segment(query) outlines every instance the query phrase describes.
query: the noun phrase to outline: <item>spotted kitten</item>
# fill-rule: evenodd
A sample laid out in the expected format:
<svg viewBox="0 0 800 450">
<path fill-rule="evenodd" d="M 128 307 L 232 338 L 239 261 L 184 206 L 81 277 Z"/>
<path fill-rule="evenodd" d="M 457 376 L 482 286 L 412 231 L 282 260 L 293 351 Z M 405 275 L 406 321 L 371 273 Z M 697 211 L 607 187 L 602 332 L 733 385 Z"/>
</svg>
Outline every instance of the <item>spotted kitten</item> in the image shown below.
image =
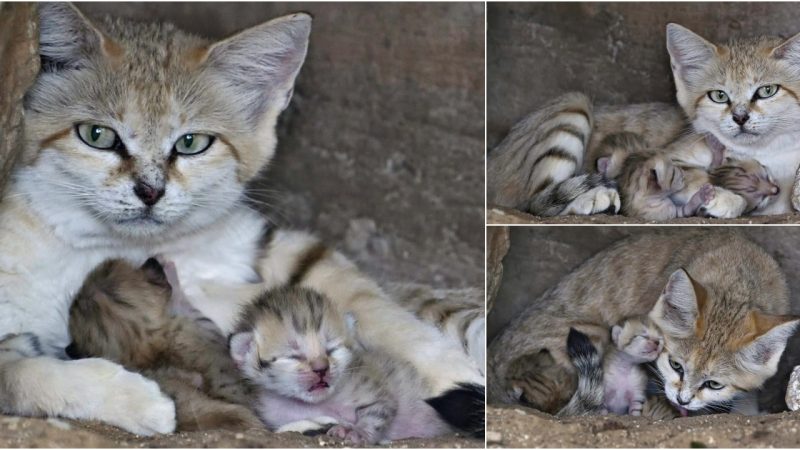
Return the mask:
<svg viewBox="0 0 800 450">
<path fill-rule="evenodd" d="M 230 352 L 243 374 L 260 388 L 256 405 L 261 418 L 272 429 L 278 431 L 304 431 L 310 422 L 313 426 L 329 425 L 328 435 L 340 437 L 353 444 L 374 444 L 380 441 L 417 437 L 434 437 L 448 432 L 450 428 L 425 400 L 424 382 L 410 365 L 379 353 L 364 350 L 354 334 L 354 315 L 338 311 L 332 303 L 320 294 L 304 288 L 288 287 L 266 292 L 244 311 L 236 333 L 230 337 Z"/>
</svg>

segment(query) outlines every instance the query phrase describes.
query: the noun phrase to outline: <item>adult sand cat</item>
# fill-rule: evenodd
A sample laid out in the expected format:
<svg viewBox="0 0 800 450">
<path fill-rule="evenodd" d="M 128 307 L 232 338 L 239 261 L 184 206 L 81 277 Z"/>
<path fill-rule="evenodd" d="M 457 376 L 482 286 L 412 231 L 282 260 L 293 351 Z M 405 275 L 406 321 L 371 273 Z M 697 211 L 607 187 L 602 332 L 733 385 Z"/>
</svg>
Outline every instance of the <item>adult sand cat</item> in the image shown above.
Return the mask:
<svg viewBox="0 0 800 450">
<path fill-rule="evenodd" d="M 182 32 L 169 24 L 139 24 L 111 19 L 95 25 L 69 4 L 40 5 L 40 51 L 43 69 L 25 100 L 25 147 L 0 206 L 0 334 L 26 332 L 37 335 L 45 356 L 16 358 L 0 365 L 0 407 L 5 413 L 101 420 L 140 434 L 171 432 L 175 426 L 174 405 L 153 382 L 105 360 L 60 361 L 68 341 L 67 320 L 70 303 L 86 277 L 97 265 L 108 259 L 123 258 L 140 264 L 157 253 L 174 262 L 187 291 L 200 282 L 230 286 L 258 283 L 269 276 L 254 269 L 267 221 L 242 203 L 245 186 L 275 153 L 277 117 L 288 103 L 307 49 L 311 20 L 307 14 L 293 14 L 254 27 L 216 43 Z M 410 361 L 431 384 L 431 397 L 449 393 L 461 383 L 483 384 L 483 378 L 461 349 L 440 338 L 441 334 L 392 303 L 377 289 L 364 292 L 356 313 L 370 342 Z M 287 248 L 311 238 L 301 233 L 281 243 Z M 342 256 L 336 262 L 361 279 L 365 278 Z M 218 303 L 239 300 L 223 296 Z"/>
<path fill-rule="evenodd" d="M 792 187 L 800 160 L 800 106 L 798 99 L 800 80 L 796 75 L 800 67 L 800 34 L 787 40 L 765 37 L 733 40 L 726 45 L 715 45 L 680 25 L 668 24 L 667 42 L 680 110 L 671 105 L 657 103 L 593 108 L 588 96 L 578 93 L 565 94 L 515 125 L 507 137 L 489 154 L 487 184 L 490 203 L 546 214 L 592 214 L 609 209 L 620 210 L 619 198 L 613 186 L 589 174 L 595 159 L 592 155 L 600 141 L 608 134 L 626 131 L 638 133 L 646 139 L 648 148 L 663 148 L 674 157 L 699 167 L 706 167 L 712 163 L 707 157 L 709 147 L 721 145 L 728 156 L 744 159 L 756 159 L 771 172 L 780 188 L 779 198 L 754 214 L 777 214 L 792 210 Z M 736 217 L 743 211 L 743 203 L 724 189 L 716 188 L 715 201 L 705 207 L 708 214 L 718 217 Z M 692 129 L 676 140 L 687 127 Z"/>
<path fill-rule="evenodd" d="M 607 344 L 610 327 L 627 317 L 647 314 L 663 336 L 664 348 L 656 363 L 663 380 L 666 396 L 675 405 L 691 410 L 699 410 L 739 401 L 737 410 L 745 412 L 752 395 L 777 369 L 778 361 L 798 321 L 789 316 L 788 290 L 785 278 L 778 265 L 765 251 L 736 232 L 671 230 L 663 233 L 646 234 L 623 240 L 591 258 L 549 290 L 497 337 L 488 348 L 489 400 L 503 402 L 525 401 L 543 410 L 555 412 L 568 401 L 574 389 L 574 368 L 566 353 L 565 343 L 570 326 L 586 334 L 600 350 Z"/>
</svg>

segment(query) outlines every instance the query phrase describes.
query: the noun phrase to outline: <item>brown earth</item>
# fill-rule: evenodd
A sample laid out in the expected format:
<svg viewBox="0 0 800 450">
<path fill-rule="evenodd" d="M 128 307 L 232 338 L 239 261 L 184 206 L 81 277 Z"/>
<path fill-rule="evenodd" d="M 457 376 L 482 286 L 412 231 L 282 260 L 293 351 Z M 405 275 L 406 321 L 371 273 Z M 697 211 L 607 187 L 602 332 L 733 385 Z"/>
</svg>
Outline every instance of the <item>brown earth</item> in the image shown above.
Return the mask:
<svg viewBox="0 0 800 450">
<path fill-rule="evenodd" d="M 697 448 L 717 447 L 722 448 L 763 447 L 792 448 L 800 446 L 800 414 L 791 412 L 758 416 L 745 416 L 725 414 L 682 418 L 662 421 L 630 416 L 603 416 L 558 418 L 519 406 L 509 407 L 489 407 L 487 414 L 487 444 L 489 448 L 508 447 L 603 447 L 626 448 L 660 447 Z"/>
<path fill-rule="evenodd" d="M 0 416 L 0 447 L 45 447 L 78 448 L 86 447 L 97 448 L 121 447 L 142 448 L 173 448 L 177 447 L 200 448 L 228 448 L 232 447 L 249 448 L 314 448 L 325 447 L 340 448 L 344 447 L 343 443 L 326 436 L 309 437 L 294 433 L 271 433 L 265 430 L 251 430 L 239 432 L 220 430 L 176 433 L 169 435 L 150 437 L 139 437 L 110 426 L 98 423 L 51 419 L 25 418 Z M 422 439 L 395 441 L 384 446 L 388 448 L 482 448 L 485 444 L 480 440 L 455 436 L 435 439 Z"/>
</svg>

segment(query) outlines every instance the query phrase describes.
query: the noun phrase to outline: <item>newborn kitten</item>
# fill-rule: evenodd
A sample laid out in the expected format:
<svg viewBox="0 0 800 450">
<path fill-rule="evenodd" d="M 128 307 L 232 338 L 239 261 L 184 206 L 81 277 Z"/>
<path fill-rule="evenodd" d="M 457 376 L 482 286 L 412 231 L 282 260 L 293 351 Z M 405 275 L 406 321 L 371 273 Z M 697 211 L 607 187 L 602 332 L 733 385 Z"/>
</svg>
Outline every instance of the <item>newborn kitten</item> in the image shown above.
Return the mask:
<svg viewBox="0 0 800 450">
<path fill-rule="evenodd" d="M 715 191 L 708 181 L 706 173 L 702 169 L 688 168 L 680 168 L 665 155 L 654 150 L 650 150 L 642 137 L 636 134 L 627 132 L 608 135 L 600 144 L 600 156 L 597 161 L 597 170 L 607 178 L 617 183 L 621 197 L 623 214 L 630 216 L 660 221 L 697 215 L 700 209 L 714 199 Z"/>
<path fill-rule="evenodd" d="M 309 425 L 333 425 L 327 433 L 355 444 L 416 437 L 434 437 L 448 432 L 449 428 L 432 407 L 425 402 L 423 382 L 410 365 L 364 349 L 355 339 L 355 319 L 350 313 L 343 314 L 325 297 L 314 291 L 297 287 L 286 287 L 265 292 L 244 311 L 236 333 L 230 337 L 230 353 L 245 376 L 260 388 L 256 409 L 269 428 L 276 431 L 307 431 Z"/>
<path fill-rule="evenodd" d="M 663 341 L 659 333 L 647 318 L 629 318 L 621 325 L 615 325 L 611 330 L 613 346 L 609 347 L 602 360 L 587 335 L 571 328 L 567 341 L 568 353 L 578 372 L 578 387 L 567 405 L 559 411 L 558 416 L 569 416 L 611 413 L 621 415 L 640 415 L 647 400 L 645 393 L 648 378 L 642 364 L 656 360 L 663 347 Z"/>
<path fill-rule="evenodd" d="M 137 268 L 117 259 L 101 265 L 88 277 L 70 309 L 69 328 L 73 341 L 67 348 L 67 353 L 71 358 L 101 357 L 117 362 L 158 382 L 161 389 L 175 399 L 178 431 L 217 429 L 221 428 L 238 430 L 263 427 L 257 416 L 245 406 L 250 402 L 251 389 L 241 377 L 229 356 L 224 337 L 195 320 L 175 314 L 176 304 L 170 299 L 172 290 L 162 266 L 154 259 L 150 259 L 142 268 Z"/>
<path fill-rule="evenodd" d="M 710 170 L 709 175 L 713 184 L 727 189 L 743 197 L 747 203 L 745 213 L 763 209 L 774 201 L 780 193 L 780 189 L 767 168 L 756 160 L 750 159 L 743 159 L 725 158 L 724 164 Z"/>
<path fill-rule="evenodd" d="M 646 371 L 642 364 L 655 361 L 663 347 L 663 340 L 660 334 L 647 318 L 630 318 L 621 325 L 615 325 L 612 329 L 612 341 L 615 347 L 610 347 L 604 358 L 604 403 L 607 410 L 612 413 L 620 415 L 641 415 L 646 400 L 645 391 L 648 379 Z"/>
</svg>

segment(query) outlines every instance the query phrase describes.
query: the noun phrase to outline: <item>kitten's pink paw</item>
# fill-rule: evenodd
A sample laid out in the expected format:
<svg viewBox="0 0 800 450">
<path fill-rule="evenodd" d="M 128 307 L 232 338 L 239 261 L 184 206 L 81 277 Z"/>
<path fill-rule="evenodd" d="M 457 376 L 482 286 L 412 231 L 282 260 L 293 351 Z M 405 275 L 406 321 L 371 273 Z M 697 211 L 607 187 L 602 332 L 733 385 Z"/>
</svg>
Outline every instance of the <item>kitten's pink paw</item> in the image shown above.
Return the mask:
<svg viewBox="0 0 800 450">
<path fill-rule="evenodd" d="M 701 200 L 701 205 L 705 205 L 712 201 L 715 197 L 715 191 L 714 187 L 710 184 L 704 184 L 698 192 Z"/>
<path fill-rule="evenodd" d="M 372 443 L 370 437 L 354 428 L 342 425 L 335 425 L 329 430 L 327 434 L 332 437 L 343 439 L 347 443 L 355 444 Z"/>
</svg>

